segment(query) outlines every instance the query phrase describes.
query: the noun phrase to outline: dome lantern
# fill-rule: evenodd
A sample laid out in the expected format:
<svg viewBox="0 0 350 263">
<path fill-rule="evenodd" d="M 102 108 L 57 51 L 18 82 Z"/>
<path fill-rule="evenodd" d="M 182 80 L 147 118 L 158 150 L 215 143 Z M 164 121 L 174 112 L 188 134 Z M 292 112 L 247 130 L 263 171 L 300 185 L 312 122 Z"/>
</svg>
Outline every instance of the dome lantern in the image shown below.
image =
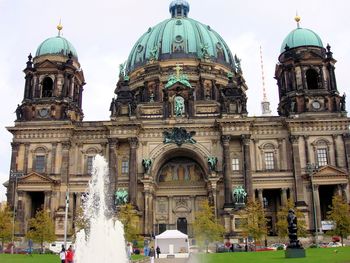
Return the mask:
<svg viewBox="0 0 350 263">
<path fill-rule="evenodd" d="M 176 0 L 172 1 L 169 7 L 169 12 L 171 13 L 172 17 L 172 18 L 179 17 L 187 17 L 188 13 L 190 9 L 189 3 L 187 1 L 183 0 Z"/>
</svg>

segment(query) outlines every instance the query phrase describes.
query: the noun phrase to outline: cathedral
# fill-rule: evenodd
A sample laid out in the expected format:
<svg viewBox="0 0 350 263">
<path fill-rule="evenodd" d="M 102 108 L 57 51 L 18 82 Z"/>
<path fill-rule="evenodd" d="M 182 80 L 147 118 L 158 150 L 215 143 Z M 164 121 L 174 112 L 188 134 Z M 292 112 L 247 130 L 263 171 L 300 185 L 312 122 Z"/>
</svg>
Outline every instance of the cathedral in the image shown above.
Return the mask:
<svg viewBox="0 0 350 263">
<path fill-rule="evenodd" d="M 277 211 L 291 199 L 304 214 L 308 231 L 312 233 L 327 230 L 326 217 L 333 195 L 338 193 L 350 202 L 349 178 L 350 154 L 349 120 L 345 107 L 345 96 L 338 90 L 335 72 L 335 59 L 329 45 L 325 46 L 316 32 L 300 26 L 298 17 L 296 26 L 281 42 L 281 49 L 275 71 L 279 94 L 278 116 L 272 116 L 267 99 L 262 102 L 263 116 L 248 116 L 246 86 L 239 57 L 232 54 L 224 39 L 213 28 L 190 18 L 190 4 L 184 0 L 174 0 L 169 5 L 170 17 L 145 31 L 132 48 L 126 62 L 121 67 L 115 90 L 110 89 L 111 99 L 109 103 L 110 121 L 83 121 L 84 115 L 82 105 L 85 78 L 74 46 L 60 34 L 62 26 L 58 26 L 59 34 L 47 39 L 39 45 L 34 56 L 29 55 L 24 71 L 25 79 L 22 102 L 17 107 L 14 125 L 6 128 L 13 135 L 10 180 L 6 183 L 8 203 L 16 210 L 16 220 L 19 224 L 17 236 L 24 236 L 28 228 L 28 221 L 40 207 L 48 211 L 54 221 L 57 239 L 62 239 L 64 234 L 66 196 L 69 196 L 68 219 L 68 233 L 72 235 L 93 169 L 93 160 L 96 155 L 103 155 L 109 166 L 109 204 L 111 211 L 116 211 L 119 204 L 115 196 L 127 193 L 128 200 L 134 207 L 139 232 L 146 237 L 156 235 L 168 229 L 178 229 L 192 237 L 195 214 L 203 200 L 208 200 L 214 208 L 216 216 L 225 228 L 227 237 L 236 238 L 241 236 L 238 200 L 232 194 L 239 189 L 248 198 L 260 201 L 267 213 L 269 235 L 276 235 Z"/>
</svg>

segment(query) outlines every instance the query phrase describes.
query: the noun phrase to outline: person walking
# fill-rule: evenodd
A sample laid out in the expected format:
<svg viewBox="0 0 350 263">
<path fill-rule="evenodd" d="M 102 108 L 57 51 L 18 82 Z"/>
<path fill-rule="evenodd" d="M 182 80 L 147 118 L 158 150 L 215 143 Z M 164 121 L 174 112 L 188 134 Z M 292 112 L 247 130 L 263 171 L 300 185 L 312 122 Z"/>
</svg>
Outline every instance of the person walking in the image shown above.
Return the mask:
<svg viewBox="0 0 350 263">
<path fill-rule="evenodd" d="M 67 251 L 65 261 L 66 259 L 65 263 L 73 263 L 74 254 L 73 250 L 72 245 L 70 245 L 68 250 Z"/>
<path fill-rule="evenodd" d="M 66 257 L 66 251 L 64 247 L 65 246 L 62 246 L 62 250 L 60 251 L 59 255 L 61 262 L 61 263 L 65 263 Z"/>
<path fill-rule="evenodd" d="M 150 263 L 154 263 L 155 251 L 153 246 L 152 246 L 149 252 L 150 262 Z"/>
<path fill-rule="evenodd" d="M 156 249 L 157 257 L 158 259 L 161 252 L 159 247 L 158 245 Z"/>
</svg>

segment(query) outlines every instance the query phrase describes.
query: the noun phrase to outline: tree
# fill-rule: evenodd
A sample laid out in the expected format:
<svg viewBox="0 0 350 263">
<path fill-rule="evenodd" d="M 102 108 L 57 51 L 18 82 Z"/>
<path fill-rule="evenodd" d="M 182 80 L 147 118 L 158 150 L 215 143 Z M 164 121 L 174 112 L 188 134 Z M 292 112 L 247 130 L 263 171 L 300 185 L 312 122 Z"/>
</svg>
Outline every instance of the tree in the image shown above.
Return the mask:
<svg viewBox="0 0 350 263">
<path fill-rule="evenodd" d="M 199 210 L 195 214 L 195 220 L 193 225 L 194 235 L 200 246 L 204 247 L 204 244 L 208 245 L 211 242 L 217 241 L 223 238 L 225 230 L 223 226 L 219 224 L 215 216 L 212 205 L 210 207 L 208 200 L 201 202 Z"/>
<path fill-rule="evenodd" d="M 280 211 L 277 212 L 277 221 L 276 225 L 277 233 L 280 239 L 282 240 L 287 238 L 288 236 L 288 224 L 287 220 L 288 212 L 292 208 L 295 212 L 295 214 L 298 219 L 298 228 L 297 233 L 298 237 L 305 237 L 307 236 L 306 223 L 304 214 L 297 208 L 295 206 L 292 200 L 290 199 L 289 198 L 286 205 L 281 207 Z"/>
<path fill-rule="evenodd" d="M 50 216 L 49 212 L 47 212 L 43 210 L 38 210 L 36 213 L 35 217 L 33 218 L 28 221 L 28 225 L 29 229 L 26 235 L 26 238 L 31 240 L 41 245 L 41 249 L 43 252 L 43 246 L 44 242 L 53 242 L 56 238 L 55 234 L 55 230 L 53 221 Z"/>
<path fill-rule="evenodd" d="M 10 241 L 11 241 L 12 236 L 13 224 L 13 217 L 11 212 L 8 206 L 4 206 L 6 207 L 2 210 L 0 210 L 0 236 L 1 246 L 3 250 L 4 248 L 4 246 L 5 242 Z"/>
<path fill-rule="evenodd" d="M 249 200 L 248 201 L 246 207 L 240 213 L 241 218 L 246 218 L 246 220 L 242 220 L 240 228 L 241 228 L 245 237 L 251 236 L 255 241 L 261 241 L 263 237 L 267 236 L 267 220 L 265 216 L 264 208 L 263 208 L 261 203 L 257 201 Z"/>
<path fill-rule="evenodd" d="M 332 204 L 330 207 L 330 211 L 327 212 L 328 216 L 327 219 L 333 221 L 334 227 L 334 229 L 328 232 L 329 234 L 333 235 L 337 235 L 341 237 L 341 242 L 343 246 L 343 242 L 344 236 L 346 239 L 349 234 L 350 236 L 350 208 L 349 206 L 340 195 L 335 195 L 332 200 Z"/>
<path fill-rule="evenodd" d="M 137 240 L 139 236 L 138 230 L 136 226 L 135 225 L 135 221 L 137 220 L 137 216 L 135 213 L 133 206 L 129 203 L 124 205 L 120 207 L 120 211 L 118 213 L 118 219 L 123 223 L 124 227 L 124 232 L 125 238 L 128 242 L 129 241 Z"/>
</svg>

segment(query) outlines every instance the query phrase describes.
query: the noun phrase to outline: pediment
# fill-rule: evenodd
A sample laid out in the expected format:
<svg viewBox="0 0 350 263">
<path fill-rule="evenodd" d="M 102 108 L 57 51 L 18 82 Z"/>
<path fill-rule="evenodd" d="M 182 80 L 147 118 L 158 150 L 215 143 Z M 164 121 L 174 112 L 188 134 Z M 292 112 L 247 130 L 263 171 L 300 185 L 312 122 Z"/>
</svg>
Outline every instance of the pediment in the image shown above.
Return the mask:
<svg viewBox="0 0 350 263">
<path fill-rule="evenodd" d="M 47 69 L 52 68 L 57 69 L 57 65 L 53 62 L 49 60 L 46 60 L 42 62 L 39 64 L 35 66 L 38 68 L 46 68 L 44 69 L 49 68 Z"/>
<path fill-rule="evenodd" d="M 20 178 L 19 183 L 22 184 L 34 184 L 32 183 L 39 184 L 52 184 L 56 183 L 56 181 L 52 179 L 45 175 L 40 174 L 36 172 L 32 172 L 27 175 Z"/>
<path fill-rule="evenodd" d="M 329 165 L 328 165 L 320 168 L 319 171 L 314 174 L 314 176 L 319 177 L 336 176 L 347 176 L 347 173 L 343 170 L 333 166 Z"/>
</svg>

